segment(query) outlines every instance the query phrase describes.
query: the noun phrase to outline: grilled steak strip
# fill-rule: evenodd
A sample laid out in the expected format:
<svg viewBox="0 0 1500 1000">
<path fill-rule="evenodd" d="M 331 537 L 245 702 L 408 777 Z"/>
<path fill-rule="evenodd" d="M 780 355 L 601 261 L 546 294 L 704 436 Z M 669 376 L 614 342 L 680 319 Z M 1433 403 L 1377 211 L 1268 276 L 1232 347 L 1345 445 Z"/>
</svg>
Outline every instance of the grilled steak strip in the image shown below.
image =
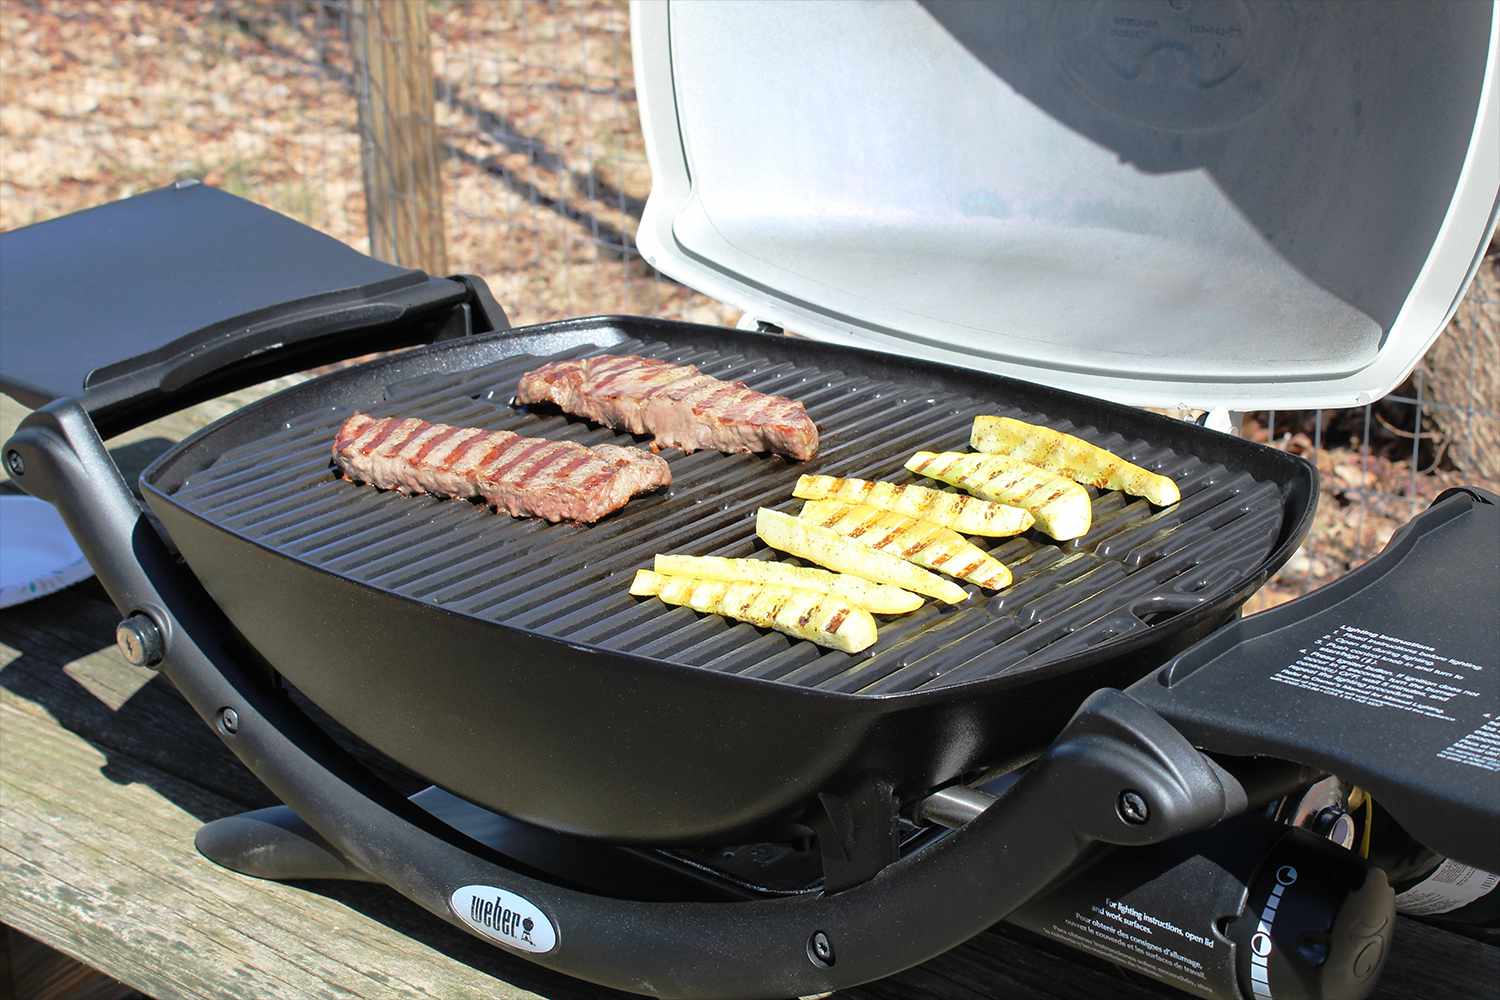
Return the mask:
<svg viewBox="0 0 1500 1000">
<path fill-rule="evenodd" d="M 630 355 L 606 355 L 548 363 L 522 376 L 516 393 L 518 403 L 553 402 L 567 412 L 636 434 L 653 433 L 657 445 L 677 448 L 687 453 L 702 447 L 727 452 L 774 451 L 802 461 L 812 458 L 818 449 L 818 429 L 801 403 L 781 396 L 756 392 L 740 381 L 726 382 L 701 373 L 696 367 Z"/>
<path fill-rule="evenodd" d="M 553 522 L 568 520 L 592 523 L 622 506 L 635 494 L 671 484 L 670 468 L 663 459 L 639 449 L 605 445 L 589 448 L 575 443 L 523 437 L 513 433 L 437 424 L 416 418 L 374 418 L 359 412 L 344 421 L 333 443 L 333 461 L 345 477 L 405 493 L 467 498 L 476 496 L 514 516 L 537 516 Z"/>
</svg>

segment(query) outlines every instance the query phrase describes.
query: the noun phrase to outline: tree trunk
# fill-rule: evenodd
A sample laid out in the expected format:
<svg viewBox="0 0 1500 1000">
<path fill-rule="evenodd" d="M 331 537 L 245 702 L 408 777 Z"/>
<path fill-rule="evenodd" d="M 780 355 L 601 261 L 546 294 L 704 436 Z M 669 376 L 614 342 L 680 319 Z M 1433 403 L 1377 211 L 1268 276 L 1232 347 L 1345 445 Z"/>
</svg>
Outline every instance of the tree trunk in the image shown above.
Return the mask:
<svg viewBox="0 0 1500 1000">
<path fill-rule="evenodd" d="M 1491 245 L 1466 296 L 1448 329 L 1438 338 L 1422 362 L 1427 397 L 1439 405 L 1425 408 L 1424 423 L 1430 420 L 1442 436 L 1441 445 L 1455 466 L 1482 486 L 1485 480 L 1492 486 L 1500 483 L 1500 239 Z"/>
</svg>

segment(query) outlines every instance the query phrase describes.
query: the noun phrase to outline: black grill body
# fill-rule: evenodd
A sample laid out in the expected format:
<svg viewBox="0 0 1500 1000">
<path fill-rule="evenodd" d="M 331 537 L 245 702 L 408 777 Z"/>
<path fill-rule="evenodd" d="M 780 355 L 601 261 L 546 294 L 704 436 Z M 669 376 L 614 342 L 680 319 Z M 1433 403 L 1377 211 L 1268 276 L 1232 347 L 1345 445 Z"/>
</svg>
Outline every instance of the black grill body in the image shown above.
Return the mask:
<svg viewBox="0 0 1500 1000">
<path fill-rule="evenodd" d="M 1002 377 L 810 341 L 634 318 L 573 320 L 431 346 L 337 372 L 248 406 L 178 445 L 142 475 L 143 493 L 195 574 L 248 641 L 289 681 L 364 740 L 434 782 L 486 806 L 559 831 L 626 842 L 683 844 L 745 836 L 794 818 L 817 794 L 875 780 L 908 800 L 980 767 L 1022 758 L 1051 739 L 1089 691 L 1129 683 L 1225 621 L 1295 551 L 1311 520 L 1316 492 L 1313 468 L 1290 455 L 1164 417 Z M 1017 576 L 1011 589 L 881 622 L 877 646 L 855 657 L 626 593 L 631 575 L 657 552 L 764 556 L 752 528 L 757 506 L 795 509 L 790 487 L 801 472 L 907 481 L 901 462 L 914 450 L 963 449 L 975 413 L 1012 415 L 1076 433 L 1179 481 L 1184 500 L 1165 511 L 1113 492 L 1095 496 L 1092 532 L 1061 545 L 1033 533 L 991 547 Z M 596 444 L 642 442 L 552 410 L 511 407 L 516 379 L 543 359 L 594 352 L 637 353 L 691 362 L 709 373 L 803 400 L 823 433 L 820 456 L 805 464 L 770 456 L 666 452 L 675 481 L 589 528 L 498 516 L 470 503 L 406 497 L 336 480 L 328 460 L 334 429 L 354 408 Z"/>
</svg>

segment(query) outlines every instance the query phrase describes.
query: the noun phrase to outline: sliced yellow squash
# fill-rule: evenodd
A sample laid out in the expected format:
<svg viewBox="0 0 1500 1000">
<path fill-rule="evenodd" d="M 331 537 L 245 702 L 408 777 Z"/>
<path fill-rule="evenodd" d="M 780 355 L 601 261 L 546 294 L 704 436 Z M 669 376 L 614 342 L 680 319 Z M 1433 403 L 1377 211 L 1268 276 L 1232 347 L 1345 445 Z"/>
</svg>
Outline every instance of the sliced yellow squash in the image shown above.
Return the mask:
<svg viewBox="0 0 1500 1000">
<path fill-rule="evenodd" d="M 1011 584 L 1011 574 L 1003 564 L 950 529 L 901 514 L 866 505 L 850 504 L 832 500 L 806 502 L 799 517 L 884 552 L 892 553 L 918 565 L 991 589 L 999 589 Z"/>
<path fill-rule="evenodd" d="M 1038 529 L 1058 540 L 1066 540 L 1086 535 L 1091 523 L 1090 497 L 1084 487 L 1062 476 L 1008 456 L 977 453 L 917 452 L 904 465 L 910 471 L 960 487 L 984 499 L 1021 507 L 1033 514 Z"/>
<path fill-rule="evenodd" d="M 1175 505 L 1180 499 L 1180 492 L 1171 478 L 1146 470 L 1078 437 L 1011 418 L 992 416 L 977 416 L 971 432 L 971 445 L 978 451 L 1009 456 L 1058 473 L 1077 482 L 1142 497 L 1159 506 Z"/>
<path fill-rule="evenodd" d="M 875 614 L 899 614 L 917 610 L 923 602 L 921 597 L 898 587 L 872 582 L 859 576 L 765 560 L 679 555 L 656 555 L 654 563 L 655 572 L 661 575 L 733 582 L 745 582 L 800 589 L 830 594 Z"/>
<path fill-rule="evenodd" d="M 1023 509 L 964 494 L 947 492 L 915 484 L 895 484 L 855 478 L 843 478 L 815 475 L 801 475 L 792 495 L 805 500 L 833 500 L 849 503 L 857 503 L 916 518 L 967 534 L 991 537 L 1006 537 L 1021 533 L 1033 525 L 1034 517 Z"/>
<path fill-rule="evenodd" d="M 954 604 L 963 602 L 969 596 L 961 587 L 900 558 L 846 538 L 834 531 L 770 509 L 762 508 L 757 512 L 756 525 L 757 535 L 769 546 L 837 571 L 852 574 L 874 582 L 888 584 Z"/>
<path fill-rule="evenodd" d="M 877 638 L 876 622 L 869 612 L 833 595 L 807 590 L 746 582 L 731 582 L 662 575 L 649 570 L 638 570 L 629 592 L 636 596 L 654 596 L 669 604 L 689 607 L 700 612 L 718 614 L 850 653 L 858 652 L 874 644 Z"/>
</svg>

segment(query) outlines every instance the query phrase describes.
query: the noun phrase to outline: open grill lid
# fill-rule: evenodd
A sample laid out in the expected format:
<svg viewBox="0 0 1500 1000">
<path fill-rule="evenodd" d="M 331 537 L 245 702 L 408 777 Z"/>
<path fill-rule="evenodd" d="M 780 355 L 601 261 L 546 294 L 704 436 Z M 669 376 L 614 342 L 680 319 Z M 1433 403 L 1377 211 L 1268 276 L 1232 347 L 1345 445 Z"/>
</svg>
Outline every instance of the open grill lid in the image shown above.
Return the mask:
<svg viewBox="0 0 1500 1000">
<path fill-rule="evenodd" d="M 1494 227 L 1500 181 L 1500 26 L 1490 3 L 1429 7 L 1202 2 L 1077 4 L 816 3 L 673 0 L 632 6 L 635 75 L 654 182 L 637 241 L 653 266 L 754 316 L 808 335 L 1020 377 L 1126 402 L 1248 408 L 1358 405 L 1386 393 L 1402 380 L 1452 316 Z"/>
</svg>

